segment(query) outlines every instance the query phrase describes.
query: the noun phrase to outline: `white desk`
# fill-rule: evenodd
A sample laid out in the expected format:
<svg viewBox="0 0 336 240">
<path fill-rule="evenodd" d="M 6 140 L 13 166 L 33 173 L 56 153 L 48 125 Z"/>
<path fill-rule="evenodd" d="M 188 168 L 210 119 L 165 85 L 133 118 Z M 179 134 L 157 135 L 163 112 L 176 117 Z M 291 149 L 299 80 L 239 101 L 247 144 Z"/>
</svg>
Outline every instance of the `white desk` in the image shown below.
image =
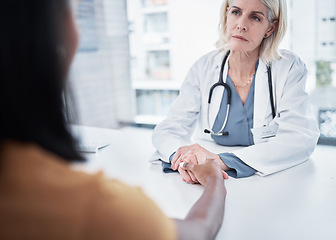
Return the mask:
<svg viewBox="0 0 336 240">
<path fill-rule="evenodd" d="M 230 179 L 226 181 L 227 193 L 224 222 L 216 239 L 239 240 L 257 239 L 274 240 L 315 240 L 320 239 L 327 240 L 336 239 L 336 147 L 318 145 L 310 160 L 302 164 L 287 170 L 266 177 L 254 176 L 242 179 Z M 148 161 L 154 151 L 151 141 L 151 129 L 126 128 L 121 130 L 112 130 L 87 127 L 82 127 L 83 137 L 91 140 L 98 139 L 107 140 L 112 144 L 95 154 L 86 154 L 89 160 L 85 165 L 87 171 L 103 170 L 107 176 L 118 179 L 132 185 L 139 185 L 157 203 L 168 216 L 176 218 L 183 218 L 203 191 L 203 187 L 199 185 L 193 185 L 182 182 L 180 175 L 176 173 L 166 174 L 162 172 L 161 165 L 154 165 Z"/>
</svg>

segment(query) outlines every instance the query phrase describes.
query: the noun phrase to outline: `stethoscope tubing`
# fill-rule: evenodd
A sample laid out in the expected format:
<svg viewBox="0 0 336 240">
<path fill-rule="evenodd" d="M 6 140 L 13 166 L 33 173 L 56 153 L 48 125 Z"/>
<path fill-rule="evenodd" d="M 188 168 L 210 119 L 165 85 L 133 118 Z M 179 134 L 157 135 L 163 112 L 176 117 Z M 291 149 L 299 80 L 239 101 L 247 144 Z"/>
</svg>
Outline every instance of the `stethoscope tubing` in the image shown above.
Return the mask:
<svg viewBox="0 0 336 240">
<path fill-rule="evenodd" d="M 229 55 L 230 51 L 228 51 L 225 56 L 222 62 L 219 77 L 219 81 L 216 83 L 210 88 L 208 101 L 207 118 L 207 122 L 209 127 L 210 125 L 209 116 L 209 112 L 211 101 L 212 95 L 215 88 L 219 86 L 223 86 L 225 89 L 227 93 L 227 109 L 225 119 L 221 129 L 217 132 L 214 132 L 211 128 L 207 129 L 204 130 L 205 133 L 210 133 L 210 134 L 219 136 L 228 135 L 228 132 L 223 132 L 224 129 L 226 125 L 228 118 L 231 101 L 231 96 L 232 94 L 231 89 L 228 84 L 226 84 L 223 80 L 223 72 L 225 63 Z"/>
<path fill-rule="evenodd" d="M 218 82 L 211 86 L 209 93 L 208 103 L 207 116 L 207 121 L 209 129 L 204 129 L 204 133 L 206 133 L 218 136 L 226 136 L 230 134 L 227 132 L 223 132 L 224 129 L 226 125 L 228 118 L 229 111 L 231 103 L 231 96 L 232 94 L 231 89 L 223 80 L 223 76 L 224 66 L 228 57 L 230 53 L 230 51 L 228 51 L 225 56 L 222 62 L 220 72 L 219 78 Z M 209 112 L 211 101 L 212 96 L 214 89 L 219 86 L 223 86 L 227 92 L 227 107 L 226 116 L 223 124 L 221 129 L 217 132 L 214 132 L 210 127 Z M 274 119 L 276 115 L 274 101 L 273 95 L 272 80 L 271 68 L 271 64 L 267 64 L 268 81 L 269 89 L 271 106 L 273 119 Z"/>
</svg>

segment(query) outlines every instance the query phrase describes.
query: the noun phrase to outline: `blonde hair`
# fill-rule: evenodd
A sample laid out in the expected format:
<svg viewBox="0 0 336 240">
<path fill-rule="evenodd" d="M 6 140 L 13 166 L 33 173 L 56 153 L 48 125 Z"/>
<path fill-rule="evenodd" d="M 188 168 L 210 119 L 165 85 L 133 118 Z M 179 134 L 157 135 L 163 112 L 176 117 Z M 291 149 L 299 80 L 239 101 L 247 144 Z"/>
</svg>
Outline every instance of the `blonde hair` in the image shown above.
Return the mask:
<svg viewBox="0 0 336 240">
<path fill-rule="evenodd" d="M 271 24 L 276 20 L 278 21 L 278 25 L 271 35 L 263 40 L 260 46 L 259 54 L 261 58 L 264 62 L 269 62 L 280 59 L 282 56 L 279 50 L 279 45 L 285 34 L 287 27 L 287 9 L 286 0 L 259 0 L 268 8 L 268 20 Z M 232 6 L 233 0 L 224 0 L 224 1 L 221 7 L 220 13 L 219 34 L 219 38 L 216 44 L 218 49 L 229 50 L 226 36 L 227 22 L 227 9 Z"/>
</svg>

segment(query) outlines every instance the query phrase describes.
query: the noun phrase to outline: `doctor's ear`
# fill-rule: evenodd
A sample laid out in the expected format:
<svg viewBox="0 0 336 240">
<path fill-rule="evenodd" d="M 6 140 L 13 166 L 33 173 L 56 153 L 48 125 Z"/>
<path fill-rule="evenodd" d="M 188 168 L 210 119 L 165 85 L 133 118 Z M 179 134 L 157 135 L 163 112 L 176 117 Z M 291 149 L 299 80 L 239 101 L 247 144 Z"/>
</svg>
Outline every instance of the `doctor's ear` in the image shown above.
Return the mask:
<svg viewBox="0 0 336 240">
<path fill-rule="evenodd" d="M 267 32 L 265 33 L 264 38 L 268 38 L 278 27 L 279 23 L 278 20 L 274 20 L 271 24 L 271 25 Z"/>
<path fill-rule="evenodd" d="M 229 14 L 230 7 L 227 7 L 226 10 L 225 14 L 227 18 L 228 12 Z"/>
</svg>

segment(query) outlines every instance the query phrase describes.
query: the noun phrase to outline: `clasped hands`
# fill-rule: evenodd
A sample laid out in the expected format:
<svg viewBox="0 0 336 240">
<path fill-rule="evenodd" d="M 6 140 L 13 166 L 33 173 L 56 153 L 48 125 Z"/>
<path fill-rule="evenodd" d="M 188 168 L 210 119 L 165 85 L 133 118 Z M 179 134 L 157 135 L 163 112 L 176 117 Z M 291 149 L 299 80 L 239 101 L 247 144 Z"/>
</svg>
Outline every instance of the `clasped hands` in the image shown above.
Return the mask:
<svg viewBox="0 0 336 240">
<path fill-rule="evenodd" d="M 199 183 L 203 184 L 200 179 L 204 179 L 205 175 L 212 174 L 205 168 L 197 168 L 197 173 L 190 168 L 186 169 L 180 166 L 180 162 L 188 163 L 188 165 L 204 165 L 207 161 L 211 161 L 215 162 L 217 167 L 221 170 L 223 178 L 227 180 L 228 176 L 225 171 L 229 169 L 223 162 L 218 155 L 211 152 L 204 148 L 198 144 L 193 144 L 186 146 L 180 147 L 175 153 L 171 162 L 171 168 L 178 171 L 181 175 L 183 179 L 183 181 L 194 184 Z"/>
</svg>

